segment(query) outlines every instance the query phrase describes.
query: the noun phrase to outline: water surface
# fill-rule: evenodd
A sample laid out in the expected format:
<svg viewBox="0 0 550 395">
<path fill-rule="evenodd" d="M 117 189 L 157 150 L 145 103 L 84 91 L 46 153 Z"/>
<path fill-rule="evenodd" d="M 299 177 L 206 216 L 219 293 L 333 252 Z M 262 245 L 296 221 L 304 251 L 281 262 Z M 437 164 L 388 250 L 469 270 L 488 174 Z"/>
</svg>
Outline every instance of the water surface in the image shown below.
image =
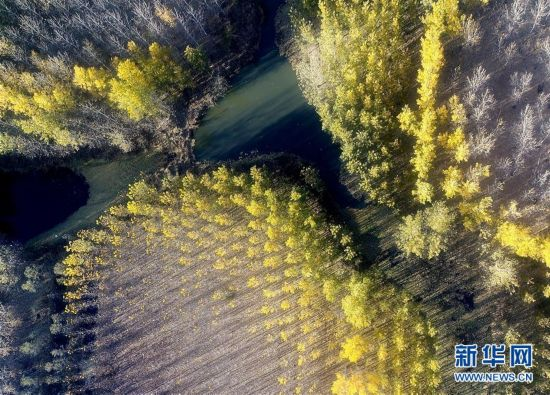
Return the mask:
<svg viewBox="0 0 550 395">
<path fill-rule="evenodd" d="M 93 226 L 100 215 L 110 206 L 115 204 L 123 198 L 129 184 L 137 180 L 143 175 L 158 169 L 161 163 L 161 158 L 159 154 L 144 153 L 136 155 L 128 155 L 113 161 L 101 160 L 91 160 L 78 166 L 76 170 L 82 175 L 86 182 L 89 195 L 86 204 L 76 206 L 65 220 L 54 224 L 48 229 L 32 238 L 28 243 L 34 245 L 52 242 L 80 229 Z M 66 199 L 63 203 L 69 205 L 73 203 Z"/>
<path fill-rule="evenodd" d="M 26 241 L 62 222 L 67 218 L 77 209 L 86 203 L 89 191 L 85 178 L 69 169 L 64 167 L 55 169 L 28 171 L 30 172 L 12 172 L 0 171 L 0 234 L 9 240 Z"/>
</svg>

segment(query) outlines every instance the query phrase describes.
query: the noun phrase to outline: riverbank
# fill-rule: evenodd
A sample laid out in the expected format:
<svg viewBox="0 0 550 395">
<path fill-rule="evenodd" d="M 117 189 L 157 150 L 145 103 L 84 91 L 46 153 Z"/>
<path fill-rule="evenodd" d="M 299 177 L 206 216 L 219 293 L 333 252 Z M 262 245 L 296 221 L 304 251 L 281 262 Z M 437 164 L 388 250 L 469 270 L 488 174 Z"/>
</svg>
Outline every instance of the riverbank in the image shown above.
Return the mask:
<svg viewBox="0 0 550 395">
<path fill-rule="evenodd" d="M 14 155 L 3 155 L 0 159 L 0 168 L 5 177 L 16 176 L 21 179 L 32 179 L 36 181 L 28 190 L 25 196 L 12 188 L 16 183 L 2 183 L 2 196 L 7 203 L 17 200 L 19 215 L 11 213 L 0 213 L 0 225 L 7 240 L 26 243 L 30 247 L 67 236 L 65 233 L 73 233 L 80 228 L 93 225 L 98 215 L 124 193 L 127 185 L 141 175 L 146 175 L 165 168 L 176 161 L 181 164 L 194 160 L 192 135 L 203 115 L 227 91 L 227 82 L 235 77 L 243 67 L 254 59 L 262 43 L 260 31 L 261 10 L 256 2 L 237 1 L 229 4 L 226 11 L 232 21 L 233 37 L 241 37 L 241 44 L 233 46 L 229 55 L 213 63 L 209 79 L 202 80 L 186 106 L 180 108 L 178 148 L 173 150 L 163 141 L 150 141 L 137 152 L 123 153 L 111 147 L 86 147 L 76 152 L 54 151 L 52 155 L 29 157 Z M 33 212 L 34 206 L 41 206 L 35 197 L 40 195 L 59 199 L 59 204 L 50 204 L 47 210 L 35 214 L 34 221 L 41 226 L 27 226 L 36 229 L 22 236 L 9 230 L 27 227 L 25 213 Z M 73 174 L 65 174 L 64 178 L 51 179 L 51 174 L 60 170 Z M 41 214 L 48 218 L 42 222 Z M 72 200 L 69 195 L 79 196 Z M 44 189 L 35 190 L 39 185 Z M 89 201 L 85 198 L 89 193 Z"/>
</svg>

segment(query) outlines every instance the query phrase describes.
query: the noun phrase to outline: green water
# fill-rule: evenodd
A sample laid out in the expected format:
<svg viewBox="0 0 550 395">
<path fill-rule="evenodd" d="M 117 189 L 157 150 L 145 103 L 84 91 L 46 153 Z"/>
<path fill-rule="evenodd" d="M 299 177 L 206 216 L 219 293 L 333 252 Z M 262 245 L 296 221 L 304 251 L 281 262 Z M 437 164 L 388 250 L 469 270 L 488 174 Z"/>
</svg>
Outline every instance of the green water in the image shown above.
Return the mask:
<svg viewBox="0 0 550 395">
<path fill-rule="evenodd" d="M 301 112 L 308 109 L 299 89 L 293 71 L 288 63 L 273 51 L 260 60 L 259 64 L 245 71 L 237 80 L 232 90 L 224 97 L 222 101 L 210 110 L 196 132 L 196 154 L 199 159 L 219 159 L 233 157 L 242 149 L 253 148 L 251 142 L 257 142 L 266 138 L 268 134 L 273 133 L 272 127 L 286 123 L 289 117 L 295 117 L 296 112 Z M 295 118 L 297 124 L 301 121 Z M 279 135 L 281 139 L 285 135 Z"/>
<path fill-rule="evenodd" d="M 294 73 L 288 62 L 278 55 L 276 51 L 272 51 L 263 57 L 257 65 L 244 72 L 236 81 L 232 90 L 224 97 L 222 101 L 209 111 L 196 133 L 196 155 L 199 160 L 221 161 L 235 159 L 247 154 L 266 154 L 282 152 L 294 154 L 312 165 L 318 170 L 330 193 L 342 206 L 359 204 L 340 182 L 341 166 L 339 147 L 331 141 L 330 136 L 322 130 L 318 116 L 312 107 L 307 104 L 300 90 Z"/>
</svg>

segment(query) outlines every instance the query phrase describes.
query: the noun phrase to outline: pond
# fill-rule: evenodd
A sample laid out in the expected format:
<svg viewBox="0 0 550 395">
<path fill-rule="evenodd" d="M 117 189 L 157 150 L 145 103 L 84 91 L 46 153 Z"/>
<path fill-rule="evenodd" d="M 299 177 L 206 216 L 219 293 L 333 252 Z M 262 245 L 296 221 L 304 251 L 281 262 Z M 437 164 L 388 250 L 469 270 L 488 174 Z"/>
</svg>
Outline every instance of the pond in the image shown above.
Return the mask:
<svg viewBox="0 0 550 395">
<path fill-rule="evenodd" d="M 124 156 L 111 161 L 94 159 L 79 165 L 73 170 L 81 174 L 87 185 L 88 199 L 73 209 L 71 214 L 28 241 L 27 245 L 35 245 L 54 242 L 77 230 L 94 225 L 98 217 L 110 206 L 115 204 L 123 198 L 128 186 L 142 175 L 149 173 L 158 169 L 162 161 L 160 154 L 144 153 L 142 154 Z"/>
</svg>

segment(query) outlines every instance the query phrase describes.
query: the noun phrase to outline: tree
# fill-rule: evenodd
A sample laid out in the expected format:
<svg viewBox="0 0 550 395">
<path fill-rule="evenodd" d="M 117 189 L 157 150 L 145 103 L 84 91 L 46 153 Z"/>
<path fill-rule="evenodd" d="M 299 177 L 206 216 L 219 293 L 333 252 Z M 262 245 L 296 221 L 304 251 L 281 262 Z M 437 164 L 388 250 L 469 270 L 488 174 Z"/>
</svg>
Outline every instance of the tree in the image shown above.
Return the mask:
<svg viewBox="0 0 550 395">
<path fill-rule="evenodd" d="M 384 393 L 386 388 L 386 381 L 380 375 L 361 372 L 357 373 L 353 373 L 347 376 L 338 372 L 331 388 L 331 392 L 336 395 L 363 395 Z"/>
<path fill-rule="evenodd" d="M 408 255 L 412 254 L 427 259 L 431 259 L 438 256 L 441 252 L 446 251 L 456 217 L 452 210 L 442 202 L 438 201 L 430 207 L 419 211 L 413 215 L 409 215 L 403 218 L 402 223 L 399 225 L 396 237 L 397 245 L 401 249 Z"/>
<path fill-rule="evenodd" d="M 190 47 L 192 46 L 187 46 L 184 52 L 184 56 L 187 61 L 190 65 L 192 69 L 197 71 L 202 72 L 206 70 L 208 66 L 208 60 L 205 53 L 201 49 Z"/>
<path fill-rule="evenodd" d="M 355 335 L 355 336 L 347 338 L 344 342 L 341 347 L 340 357 L 354 363 L 358 362 L 366 353 L 368 350 L 368 343 L 366 339 L 361 335 Z"/>
<path fill-rule="evenodd" d="M 414 215 L 408 215 L 404 217 L 398 229 L 396 245 L 408 255 L 412 254 L 420 257 L 424 257 L 424 252 L 426 241 L 426 236 L 423 227 L 423 215 L 419 212 Z"/>
<path fill-rule="evenodd" d="M 16 266 L 15 258 L 16 260 L 15 254 L 9 247 L 5 246 L 0 246 L 0 290 L 7 291 L 13 286 L 17 283 L 18 279 L 15 273 L 15 264 Z"/>
<path fill-rule="evenodd" d="M 143 71 L 139 68 L 137 64 L 131 60 L 127 59 L 118 62 L 116 69 L 116 78 L 111 81 L 111 87 L 108 96 L 110 101 L 119 109 L 127 112 L 130 119 L 138 121 L 147 116 L 152 116 L 159 115 L 159 110 L 155 101 L 155 92 L 154 88 Z"/>
<path fill-rule="evenodd" d="M 25 282 L 21 286 L 22 289 L 29 292 L 34 293 L 38 290 L 36 288 L 40 279 L 40 273 L 38 267 L 35 265 L 30 265 L 25 268 L 24 272 Z"/>
<path fill-rule="evenodd" d="M 489 224 L 493 222 L 493 214 L 491 209 L 493 204 L 493 201 L 491 197 L 484 197 L 480 199 L 471 201 L 464 201 L 459 204 L 458 209 L 463 218 L 464 227 L 468 230 L 473 231 L 479 228 L 480 225 L 485 224 Z"/>
<path fill-rule="evenodd" d="M 93 67 L 89 67 L 87 68 L 75 65 L 74 68 L 74 72 L 73 83 L 78 87 L 82 89 L 96 94 L 100 96 L 106 96 L 109 89 L 109 82 L 112 77 L 109 71 L 101 68 Z"/>
<path fill-rule="evenodd" d="M 442 172 L 444 177 L 441 187 L 444 193 L 446 198 L 450 199 L 460 194 L 462 190 L 463 180 L 463 175 L 461 170 L 456 166 L 450 166 Z"/>
<path fill-rule="evenodd" d="M 343 297 L 341 303 L 345 318 L 347 322 L 357 329 L 363 329 L 367 328 L 371 325 L 376 312 L 369 303 L 372 297 L 373 285 L 373 280 L 365 276 L 356 275 L 351 278 L 347 285 L 349 293 Z"/>
<path fill-rule="evenodd" d="M 522 226 L 506 221 L 499 225 L 497 229 L 496 238 L 503 246 L 511 248 L 518 256 L 532 258 L 543 262 L 548 266 L 550 266 L 550 238 L 531 235 L 528 229 Z"/>
<path fill-rule="evenodd" d="M 42 344 L 38 341 L 36 340 L 32 340 L 30 341 L 25 342 L 20 346 L 19 350 L 24 354 L 33 357 L 33 356 L 37 356 L 40 352 L 42 348 Z"/>
<path fill-rule="evenodd" d="M 496 290 L 505 289 L 512 294 L 519 285 L 517 269 L 518 265 L 517 260 L 509 257 L 502 250 L 497 250 L 491 254 L 487 260 L 481 263 L 486 268 L 488 281 L 487 282 L 488 287 Z"/>
</svg>

